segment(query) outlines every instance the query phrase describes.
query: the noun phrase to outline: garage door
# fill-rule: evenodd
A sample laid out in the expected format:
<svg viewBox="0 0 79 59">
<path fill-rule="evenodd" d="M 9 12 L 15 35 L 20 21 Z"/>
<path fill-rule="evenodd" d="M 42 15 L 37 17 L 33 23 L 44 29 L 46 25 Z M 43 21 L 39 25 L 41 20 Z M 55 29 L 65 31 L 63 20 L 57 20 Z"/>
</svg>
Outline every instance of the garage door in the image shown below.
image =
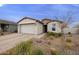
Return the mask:
<svg viewBox="0 0 79 59">
<path fill-rule="evenodd" d="M 28 24 L 26 25 L 21 25 L 21 33 L 25 33 L 32 34 L 36 34 L 37 33 L 36 26 L 35 24 Z"/>
</svg>

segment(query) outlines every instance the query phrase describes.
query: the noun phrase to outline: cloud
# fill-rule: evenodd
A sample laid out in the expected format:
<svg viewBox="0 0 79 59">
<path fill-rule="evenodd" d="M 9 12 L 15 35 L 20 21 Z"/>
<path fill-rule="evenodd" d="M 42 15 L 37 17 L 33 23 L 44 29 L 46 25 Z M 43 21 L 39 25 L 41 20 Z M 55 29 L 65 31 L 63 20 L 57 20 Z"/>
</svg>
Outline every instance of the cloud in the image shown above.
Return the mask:
<svg viewBox="0 0 79 59">
<path fill-rule="evenodd" d="M 5 4 L 0 4 L 0 7 L 3 7 L 4 5 Z"/>
</svg>

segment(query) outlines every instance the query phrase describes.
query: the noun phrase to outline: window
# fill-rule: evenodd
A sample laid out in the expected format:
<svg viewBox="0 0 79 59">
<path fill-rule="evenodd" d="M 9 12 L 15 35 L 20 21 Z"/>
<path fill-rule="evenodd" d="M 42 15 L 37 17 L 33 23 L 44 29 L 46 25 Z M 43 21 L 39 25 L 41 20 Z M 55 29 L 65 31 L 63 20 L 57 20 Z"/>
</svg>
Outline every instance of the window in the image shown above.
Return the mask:
<svg viewBox="0 0 79 59">
<path fill-rule="evenodd" d="M 55 25 L 56 27 L 56 24 L 52 24 L 52 31 L 55 31 L 56 30 Z"/>
<path fill-rule="evenodd" d="M 55 31 L 55 28 L 52 28 L 53 31 Z"/>
<path fill-rule="evenodd" d="M 6 29 L 7 28 L 10 26 L 6 25 Z"/>
</svg>

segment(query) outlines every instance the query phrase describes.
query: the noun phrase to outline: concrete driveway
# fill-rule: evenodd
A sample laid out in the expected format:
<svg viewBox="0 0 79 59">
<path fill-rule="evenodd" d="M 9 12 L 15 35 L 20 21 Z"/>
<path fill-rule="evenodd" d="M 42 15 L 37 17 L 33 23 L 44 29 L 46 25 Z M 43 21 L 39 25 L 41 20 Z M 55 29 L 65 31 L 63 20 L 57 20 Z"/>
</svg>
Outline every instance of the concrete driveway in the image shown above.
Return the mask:
<svg viewBox="0 0 79 59">
<path fill-rule="evenodd" d="M 0 53 L 2 53 L 11 48 L 15 46 L 17 46 L 15 45 L 23 41 L 26 41 L 32 38 L 39 38 L 43 36 L 44 35 L 32 35 L 26 34 L 28 35 L 24 34 L 20 34 L 15 33 L 11 34 L 3 36 L 0 37 Z"/>
</svg>

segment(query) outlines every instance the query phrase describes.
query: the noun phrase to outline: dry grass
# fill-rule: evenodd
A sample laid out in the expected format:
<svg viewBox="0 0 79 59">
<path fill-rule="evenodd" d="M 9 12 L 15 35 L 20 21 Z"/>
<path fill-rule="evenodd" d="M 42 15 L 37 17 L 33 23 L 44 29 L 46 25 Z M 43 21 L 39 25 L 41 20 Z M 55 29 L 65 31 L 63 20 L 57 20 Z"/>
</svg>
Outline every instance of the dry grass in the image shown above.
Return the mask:
<svg viewBox="0 0 79 59">
<path fill-rule="evenodd" d="M 71 43 L 72 41 L 72 39 L 67 38 L 66 41 L 67 42 Z"/>
<path fill-rule="evenodd" d="M 66 41 L 65 40 L 62 40 L 62 36 L 61 37 L 47 36 L 47 35 L 44 36 L 41 38 L 40 39 L 34 38 L 32 39 L 32 46 L 33 48 L 29 49 L 31 52 L 30 54 L 33 54 L 33 55 L 42 55 L 45 54 L 45 55 L 57 55 L 57 54 L 62 54 L 62 53 L 65 54 L 65 52 L 63 50 L 73 50 L 73 51 L 76 51 L 76 50 L 74 50 L 74 46 L 75 48 L 79 48 L 79 44 L 76 43 L 79 43 L 78 39 L 76 39 L 77 41 L 75 42 L 75 40 L 72 39 L 73 38 L 73 36 L 72 37 L 66 37 Z M 9 52 L 7 52 L 8 54 L 16 54 L 14 53 L 15 52 L 15 49 L 11 49 L 12 51 L 10 52 L 10 49 Z M 77 46 L 75 44 L 77 44 Z M 28 48 L 30 47 L 28 46 Z M 26 46 L 26 45 L 23 45 Z M 26 47 L 24 48 L 25 49 Z M 73 42 L 74 41 L 74 42 Z M 75 42 L 75 43 L 74 42 Z M 18 49 L 17 50 L 18 50 Z M 26 50 L 25 50 L 26 51 Z M 68 53 L 69 54 L 69 53 Z"/>
<path fill-rule="evenodd" d="M 28 41 L 23 42 L 19 44 L 15 47 L 9 50 L 4 53 L 1 54 L 5 55 L 43 55 L 43 53 L 41 49 L 39 48 L 34 47 L 33 42 L 32 40 L 28 40 Z"/>
<path fill-rule="evenodd" d="M 74 44 L 72 43 L 66 42 L 65 47 L 65 49 L 73 49 Z"/>
<path fill-rule="evenodd" d="M 55 48 L 51 48 L 50 51 L 51 55 L 57 55 L 58 54 L 58 50 Z"/>
</svg>

